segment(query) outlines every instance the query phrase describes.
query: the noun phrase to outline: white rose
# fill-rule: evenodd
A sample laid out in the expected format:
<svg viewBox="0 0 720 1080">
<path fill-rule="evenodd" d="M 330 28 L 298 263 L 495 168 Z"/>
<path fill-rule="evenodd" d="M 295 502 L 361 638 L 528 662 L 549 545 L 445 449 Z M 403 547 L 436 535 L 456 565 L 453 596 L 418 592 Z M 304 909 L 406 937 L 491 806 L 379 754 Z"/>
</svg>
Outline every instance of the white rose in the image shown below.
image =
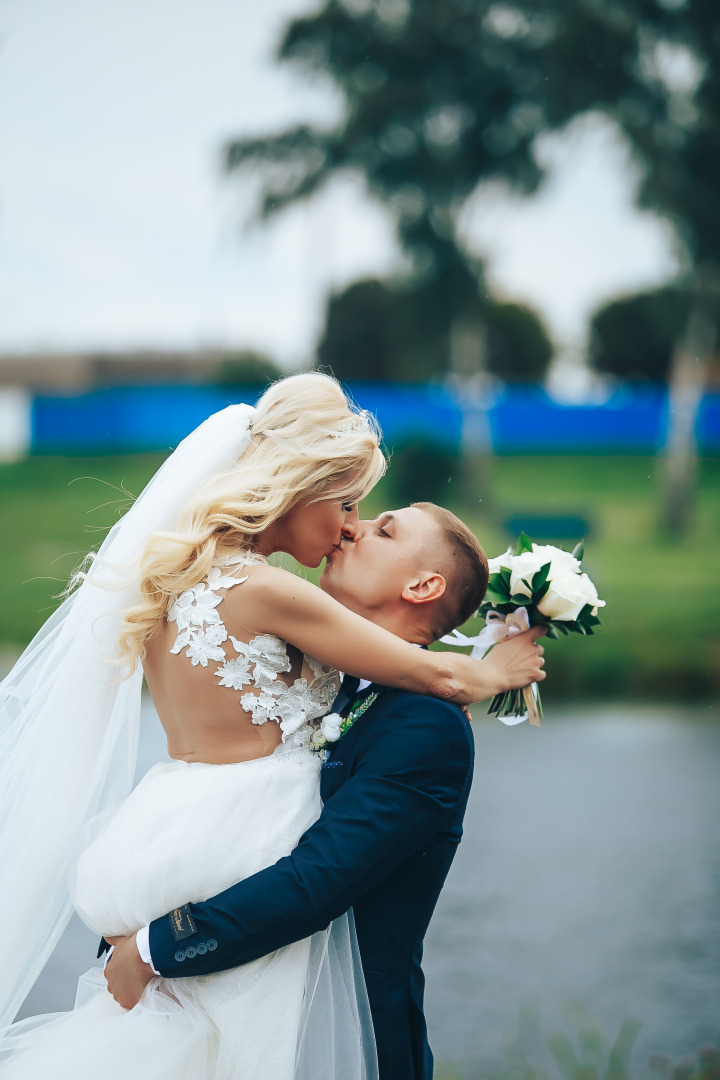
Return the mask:
<svg viewBox="0 0 720 1080">
<path fill-rule="evenodd" d="M 550 545 L 541 545 L 533 544 L 532 552 L 524 552 L 517 556 L 513 557 L 511 567 L 511 593 L 530 596 L 531 592 L 523 583 L 523 578 L 531 582 L 534 574 L 543 566 L 550 562 L 550 569 L 548 577 L 550 581 L 567 572 L 578 574 L 580 570 L 580 562 L 570 553 Z"/>
<path fill-rule="evenodd" d="M 512 558 L 510 588 L 511 594 L 519 594 L 530 597 L 532 591 L 524 584 L 522 579 L 527 579 L 530 583 L 534 574 L 546 563 L 551 560 L 543 554 L 537 554 L 534 549 L 532 552 L 524 552 Z"/>
<path fill-rule="evenodd" d="M 340 729 L 343 719 L 339 714 L 333 713 L 324 717 L 321 723 L 321 731 L 326 740 L 332 742 L 337 741 L 340 736 Z"/>
<path fill-rule="evenodd" d="M 581 573 L 581 567 L 579 561 L 569 552 L 550 545 L 539 545 L 533 544 L 533 554 L 538 554 L 541 558 L 541 565 L 551 561 L 550 579 L 562 571 L 570 571 L 574 573 Z"/>
<path fill-rule="evenodd" d="M 313 745 L 317 746 L 321 746 L 325 741 L 325 737 L 320 729 L 318 729 L 313 733 L 312 738 Z"/>
<path fill-rule="evenodd" d="M 566 571 L 553 577 L 548 592 L 538 604 L 538 610 L 547 617 L 561 621 L 574 621 L 587 604 L 593 604 L 592 614 L 596 616 L 598 607 L 605 606 L 605 602 L 599 599 L 595 586 L 586 573 L 578 574 L 571 571 Z"/>
<path fill-rule="evenodd" d="M 510 546 L 505 553 L 488 561 L 489 571 L 490 575 L 498 573 L 502 568 L 510 568 L 512 565 L 513 555 Z"/>
</svg>

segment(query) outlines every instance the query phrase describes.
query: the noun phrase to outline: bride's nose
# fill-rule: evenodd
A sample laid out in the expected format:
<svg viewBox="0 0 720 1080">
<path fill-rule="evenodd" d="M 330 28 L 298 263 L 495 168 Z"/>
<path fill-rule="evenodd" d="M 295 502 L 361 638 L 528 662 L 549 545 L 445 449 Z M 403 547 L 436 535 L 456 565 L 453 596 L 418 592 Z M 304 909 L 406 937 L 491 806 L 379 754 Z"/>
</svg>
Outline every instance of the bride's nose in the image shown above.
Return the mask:
<svg viewBox="0 0 720 1080">
<path fill-rule="evenodd" d="M 359 520 L 357 507 L 353 507 L 352 511 L 345 511 L 342 529 L 342 539 L 353 543 L 357 538 L 359 530 Z"/>
</svg>

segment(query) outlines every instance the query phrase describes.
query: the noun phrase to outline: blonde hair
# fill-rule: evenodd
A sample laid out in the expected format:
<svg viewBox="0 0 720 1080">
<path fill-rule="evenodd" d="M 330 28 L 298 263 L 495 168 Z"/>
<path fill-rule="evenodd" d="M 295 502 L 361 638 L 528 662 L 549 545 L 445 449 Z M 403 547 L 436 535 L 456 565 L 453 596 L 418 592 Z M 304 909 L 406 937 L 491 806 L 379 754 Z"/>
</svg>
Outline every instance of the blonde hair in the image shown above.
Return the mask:
<svg viewBox="0 0 720 1080">
<path fill-rule="evenodd" d="M 351 503 L 360 500 L 382 477 L 387 464 L 379 447 L 380 431 L 373 417 L 354 408 L 335 379 L 318 371 L 287 377 L 272 384 L 259 400 L 250 424 L 250 442 L 232 468 L 214 477 L 197 492 L 177 531 L 151 534 L 140 562 L 140 602 L 125 612 L 120 628 L 120 657 L 131 671 L 144 652 L 144 645 L 174 598 L 203 581 L 219 558 L 252 548 L 256 538 L 301 501 L 341 496 Z"/>
</svg>

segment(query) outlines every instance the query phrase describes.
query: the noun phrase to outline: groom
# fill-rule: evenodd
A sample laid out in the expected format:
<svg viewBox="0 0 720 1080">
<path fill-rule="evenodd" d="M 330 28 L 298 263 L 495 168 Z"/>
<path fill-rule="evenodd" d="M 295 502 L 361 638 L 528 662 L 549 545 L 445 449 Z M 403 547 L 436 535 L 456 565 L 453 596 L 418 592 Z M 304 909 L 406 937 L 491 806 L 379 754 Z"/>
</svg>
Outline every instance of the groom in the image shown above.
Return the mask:
<svg viewBox="0 0 720 1080">
<path fill-rule="evenodd" d="M 153 922 L 143 936 L 120 939 L 106 969 L 109 989 L 125 1008 L 134 1007 L 155 972 L 167 978 L 205 975 L 244 964 L 322 929 L 352 906 L 376 1036 L 381 1080 L 430 1080 L 433 1066 L 423 1011 L 422 941 L 458 845 L 472 776 L 473 743 L 469 725 L 460 707 L 443 701 L 346 677 L 334 708 L 346 715 L 372 698 L 372 702 L 331 751 L 321 770 L 322 814 L 290 855 L 203 903 L 188 904 Z M 487 560 L 475 537 L 457 517 L 432 503 L 419 503 L 360 523 L 353 541 L 345 541 L 328 559 L 321 581 L 322 588 L 349 608 L 411 642 L 425 646 L 466 621 L 483 600 L 488 578 Z M 485 662 L 499 690 L 542 678 L 542 646 L 535 646 L 536 629 L 496 647 Z"/>
</svg>

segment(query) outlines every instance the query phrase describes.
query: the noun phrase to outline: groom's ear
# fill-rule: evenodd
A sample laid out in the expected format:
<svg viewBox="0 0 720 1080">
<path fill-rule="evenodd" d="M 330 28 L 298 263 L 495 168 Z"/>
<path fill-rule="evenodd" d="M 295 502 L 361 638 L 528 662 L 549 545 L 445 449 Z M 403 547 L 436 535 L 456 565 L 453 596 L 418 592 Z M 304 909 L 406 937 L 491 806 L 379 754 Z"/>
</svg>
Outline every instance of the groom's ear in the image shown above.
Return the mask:
<svg viewBox="0 0 720 1080">
<path fill-rule="evenodd" d="M 446 593 L 446 579 L 439 573 L 433 572 L 419 575 L 406 584 L 401 594 L 403 600 L 413 604 L 421 604 L 438 600 Z"/>
</svg>

